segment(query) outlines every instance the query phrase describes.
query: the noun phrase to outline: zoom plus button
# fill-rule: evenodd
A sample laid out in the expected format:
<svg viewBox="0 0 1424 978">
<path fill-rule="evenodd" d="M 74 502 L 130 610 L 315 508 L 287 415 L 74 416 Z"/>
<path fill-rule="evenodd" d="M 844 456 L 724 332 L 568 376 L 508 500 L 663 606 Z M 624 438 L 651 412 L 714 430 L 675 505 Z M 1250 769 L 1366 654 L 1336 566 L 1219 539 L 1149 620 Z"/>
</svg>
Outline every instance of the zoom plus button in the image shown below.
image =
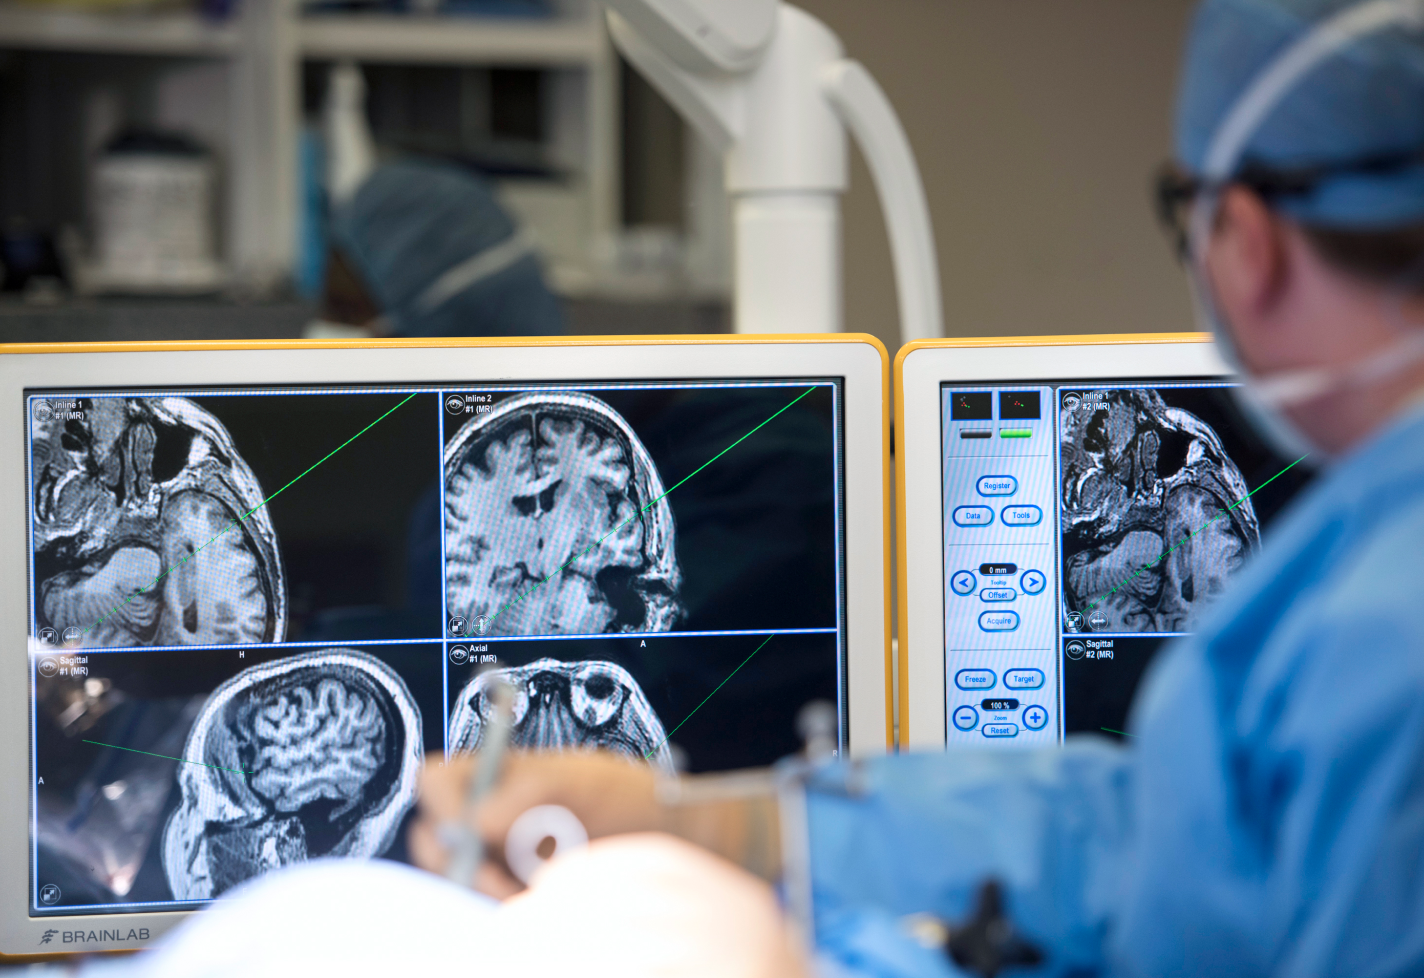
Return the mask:
<svg viewBox="0 0 1424 978">
<path fill-rule="evenodd" d="M 1025 709 L 1022 716 L 1025 727 L 1030 730 L 1038 730 L 1043 728 L 1047 722 L 1048 716 L 1047 712 L 1042 706 L 1034 705 Z"/>
<path fill-rule="evenodd" d="M 971 706 L 962 706 L 953 711 L 953 723 L 960 731 L 969 731 L 974 729 L 978 722 L 978 712 Z"/>
<path fill-rule="evenodd" d="M 978 620 L 980 629 L 989 632 L 1004 632 L 1016 630 L 1019 625 L 1019 615 L 1012 611 L 987 611 L 981 613 Z"/>
<path fill-rule="evenodd" d="M 987 506 L 959 506 L 953 512 L 953 520 L 956 525 L 962 527 L 979 527 L 986 526 L 992 523 L 994 514 L 992 509 Z"/>
</svg>

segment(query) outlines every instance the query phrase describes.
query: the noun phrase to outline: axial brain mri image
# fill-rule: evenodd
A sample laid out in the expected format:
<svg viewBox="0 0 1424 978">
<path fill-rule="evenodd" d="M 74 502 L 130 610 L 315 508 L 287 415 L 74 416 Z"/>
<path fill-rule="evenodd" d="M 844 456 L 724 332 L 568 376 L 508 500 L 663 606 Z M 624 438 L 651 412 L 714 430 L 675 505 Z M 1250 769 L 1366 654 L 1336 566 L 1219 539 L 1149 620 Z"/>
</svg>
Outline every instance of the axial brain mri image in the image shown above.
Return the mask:
<svg viewBox="0 0 1424 978">
<path fill-rule="evenodd" d="M 388 849 L 414 800 L 422 757 L 421 717 L 404 681 L 386 665 L 368 654 L 346 649 L 325 649 L 248 668 L 219 687 L 201 710 L 188 737 L 178 775 L 181 800 L 164 827 L 161 861 L 176 900 L 207 900 L 265 872 L 318 857 L 376 857 Z"/>
<path fill-rule="evenodd" d="M 1260 529 L 1242 474 L 1226 452 L 1219 434 L 1190 411 L 1168 405 L 1156 389 L 1088 391 L 1065 399 L 1062 414 L 1062 518 L 1065 612 L 1102 612 L 1108 620 L 1091 624 L 1094 630 L 1112 632 L 1190 632 L 1204 610 L 1260 542 Z"/>
<path fill-rule="evenodd" d="M 262 489 L 222 424 L 210 413 L 182 397 L 86 398 L 67 401 L 35 401 L 32 434 L 35 586 L 38 626 L 79 635 L 85 647 L 198 645 L 278 642 L 283 638 L 286 619 L 286 589 L 275 532 L 262 504 Z M 239 526 L 224 533 L 241 516 L 251 513 Z"/>
<path fill-rule="evenodd" d="M 449 727 L 450 749 L 455 752 L 473 752 L 479 748 L 486 724 L 494 716 L 493 687 L 496 682 L 505 682 L 514 690 L 511 743 L 527 750 L 602 749 L 648 761 L 673 774 L 672 758 L 664 728 L 638 684 L 624 668 L 606 661 L 562 662 L 548 657 L 524 666 L 485 671 L 467 684 L 458 696 Z"/>
<path fill-rule="evenodd" d="M 590 634 L 671 630 L 681 615 L 674 523 L 659 473 L 644 446 L 624 419 L 601 399 L 577 392 L 534 392 L 512 396 L 467 422 L 448 443 L 445 456 L 447 614 L 465 618 L 472 635 Z"/>
</svg>

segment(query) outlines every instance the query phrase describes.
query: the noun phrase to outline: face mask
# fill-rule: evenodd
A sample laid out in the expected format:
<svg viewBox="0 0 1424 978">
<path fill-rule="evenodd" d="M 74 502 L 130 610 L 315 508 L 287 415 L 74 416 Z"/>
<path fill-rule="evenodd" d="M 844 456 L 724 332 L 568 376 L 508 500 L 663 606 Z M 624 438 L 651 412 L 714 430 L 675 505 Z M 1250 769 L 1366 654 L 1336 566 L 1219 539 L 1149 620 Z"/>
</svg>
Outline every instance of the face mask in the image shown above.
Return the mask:
<svg viewBox="0 0 1424 978">
<path fill-rule="evenodd" d="M 1197 318 L 1214 336 L 1225 359 L 1244 380 L 1234 391 L 1240 408 L 1260 437 L 1284 458 L 1310 457 L 1306 464 L 1319 464 L 1330 454 L 1315 443 L 1284 413 L 1285 409 L 1311 403 L 1330 394 L 1388 380 L 1424 359 L 1424 329 L 1404 328 L 1398 341 L 1359 361 L 1345 365 L 1284 371 L 1264 376 L 1253 376 L 1243 365 L 1233 336 L 1215 301 L 1204 261 L 1220 200 L 1220 192 L 1234 172 L 1250 139 L 1280 101 L 1316 66 L 1365 36 L 1400 25 L 1424 26 L 1424 3 L 1419 0 L 1368 0 L 1327 19 L 1288 48 L 1259 75 L 1226 116 L 1210 142 L 1202 175 L 1207 188 L 1193 206 L 1190 227 L 1191 252 L 1190 275 Z"/>
</svg>

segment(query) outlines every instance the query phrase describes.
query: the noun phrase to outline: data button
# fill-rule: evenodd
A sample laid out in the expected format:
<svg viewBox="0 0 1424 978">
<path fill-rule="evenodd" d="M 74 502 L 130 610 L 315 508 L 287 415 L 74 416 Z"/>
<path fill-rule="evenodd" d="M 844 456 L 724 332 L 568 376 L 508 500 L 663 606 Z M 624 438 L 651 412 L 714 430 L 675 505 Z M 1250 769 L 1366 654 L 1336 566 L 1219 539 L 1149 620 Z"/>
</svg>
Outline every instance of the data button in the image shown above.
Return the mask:
<svg viewBox="0 0 1424 978">
<path fill-rule="evenodd" d="M 962 527 L 980 527 L 989 525 L 993 520 L 994 516 L 993 511 L 989 506 L 959 506 L 953 512 L 953 520 L 956 525 Z"/>
</svg>

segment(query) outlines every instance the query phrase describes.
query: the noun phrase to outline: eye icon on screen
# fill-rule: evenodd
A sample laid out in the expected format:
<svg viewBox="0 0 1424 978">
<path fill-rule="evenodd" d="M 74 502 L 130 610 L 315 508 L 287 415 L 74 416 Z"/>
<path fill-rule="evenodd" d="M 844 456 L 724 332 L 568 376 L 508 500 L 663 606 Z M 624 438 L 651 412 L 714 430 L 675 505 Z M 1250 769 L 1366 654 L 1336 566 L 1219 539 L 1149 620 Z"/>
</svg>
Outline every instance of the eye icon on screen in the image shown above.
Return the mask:
<svg viewBox="0 0 1424 978">
<path fill-rule="evenodd" d="M 464 413 L 465 408 L 465 404 L 463 396 L 456 394 L 448 395 L 445 401 L 445 408 L 447 412 L 453 415 Z"/>
<path fill-rule="evenodd" d="M 1065 395 L 1062 402 L 1064 410 L 1071 412 L 1077 409 L 1081 402 L 1081 398 L 1078 394 L 1070 393 Z"/>
</svg>

